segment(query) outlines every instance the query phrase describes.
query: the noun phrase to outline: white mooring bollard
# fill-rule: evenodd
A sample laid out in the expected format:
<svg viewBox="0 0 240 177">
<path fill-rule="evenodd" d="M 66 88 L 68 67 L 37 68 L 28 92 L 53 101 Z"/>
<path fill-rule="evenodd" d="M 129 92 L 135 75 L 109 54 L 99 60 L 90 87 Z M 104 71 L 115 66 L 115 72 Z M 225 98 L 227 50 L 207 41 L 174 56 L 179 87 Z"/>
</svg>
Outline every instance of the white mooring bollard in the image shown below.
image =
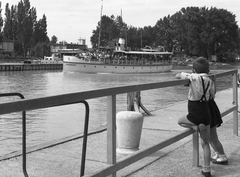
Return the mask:
<svg viewBox="0 0 240 177">
<path fill-rule="evenodd" d="M 140 112 L 130 111 L 120 111 L 122 112 L 118 112 L 116 116 L 117 134 L 117 142 L 118 144 L 117 153 L 122 154 L 130 154 L 139 150 L 139 147 L 142 129 L 143 121 L 143 116 Z"/>
</svg>

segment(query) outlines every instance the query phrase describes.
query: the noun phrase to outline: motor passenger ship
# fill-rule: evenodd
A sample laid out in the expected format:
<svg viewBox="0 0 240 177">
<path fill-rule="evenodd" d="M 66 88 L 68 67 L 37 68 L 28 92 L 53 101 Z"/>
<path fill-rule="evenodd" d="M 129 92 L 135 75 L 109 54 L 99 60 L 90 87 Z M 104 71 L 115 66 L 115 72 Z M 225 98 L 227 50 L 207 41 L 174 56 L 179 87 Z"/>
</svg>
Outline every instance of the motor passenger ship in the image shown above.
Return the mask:
<svg viewBox="0 0 240 177">
<path fill-rule="evenodd" d="M 156 50 L 151 50 L 131 51 L 127 51 L 123 50 L 124 48 L 124 41 L 125 40 L 121 39 L 115 50 L 112 54 L 106 53 L 102 53 L 96 56 L 84 53 L 80 53 L 73 55 L 63 55 L 63 72 L 71 72 L 94 73 L 112 73 L 120 74 L 143 73 L 158 73 L 171 71 L 172 67 L 172 59 L 173 52 L 169 52 Z"/>
</svg>

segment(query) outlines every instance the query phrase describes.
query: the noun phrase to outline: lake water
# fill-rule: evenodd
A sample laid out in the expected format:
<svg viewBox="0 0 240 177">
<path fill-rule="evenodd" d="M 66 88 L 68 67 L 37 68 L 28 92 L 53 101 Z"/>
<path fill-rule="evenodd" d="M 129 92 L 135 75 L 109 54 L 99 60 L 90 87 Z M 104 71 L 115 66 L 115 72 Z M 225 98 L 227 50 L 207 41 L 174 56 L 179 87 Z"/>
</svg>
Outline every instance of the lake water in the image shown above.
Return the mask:
<svg viewBox="0 0 240 177">
<path fill-rule="evenodd" d="M 61 71 L 26 71 L 0 72 L 0 87 L 1 93 L 5 93 L 18 92 L 24 95 L 26 99 L 43 97 L 63 94 L 105 88 L 128 85 L 148 83 L 174 80 L 174 77 L 180 70 L 173 70 L 172 72 L 153 74 L 130 74 L 124 75 L 118 74 L 94 74 L 72 73 L 65 73 Z M 31 146 L 83 132 L 85 109 L 84 104 L 77 104 L 72 105 L 29 111 L 26 112 L 27 122 L 27 146 Z M 13 113 L 15 114 L 0 115 L 0 156 L 21 149 L 21 138 L 22 134 L 21 113 Z M 144 106 L 150 111 L 156 110 L 173 103 L 180 101 L 186 100 L 188 89 L 182 86 L 178 86 L 141 92 L 141 99 Z M 89 130 L 106 124 L 106 97 L 102 98 L 94 99 L 88 101 L 90 106 L 90 115 Z M 126 93 L 122 95 L 117 96 L 117 111 L 128 109 L 127 108 Z M 229 88 L 232 82 L 230 77 L 226 78 L 217 79 L 218 90 Z M 1 103 L 9 101 L 19 100 L 21 98 L 15 97 L 6 98 L 1 97 L 0 100 Z M 220 69 L 216 71 L 212 73 L 222 72 Z"/>
</svg>

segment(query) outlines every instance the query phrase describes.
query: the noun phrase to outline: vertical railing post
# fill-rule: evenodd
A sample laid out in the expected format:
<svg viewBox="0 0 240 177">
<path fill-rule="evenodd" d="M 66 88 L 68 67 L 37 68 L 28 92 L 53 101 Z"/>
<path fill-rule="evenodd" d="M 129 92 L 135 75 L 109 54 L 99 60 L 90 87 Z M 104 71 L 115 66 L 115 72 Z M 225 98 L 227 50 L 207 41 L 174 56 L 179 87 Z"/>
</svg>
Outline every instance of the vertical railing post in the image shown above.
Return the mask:
<svg viewBox="0 0 240 177">
<path fill-rule="evenodd" d="M 130 92 L 132 93 L 127 93 L 127 110 L 130 111 L 135 111 L 134 104 L 134 102 L 135 92 Z"/>
<path fill-rule="evenodd" d="M 22 111 L 22 157 L 23 155 L 22 160 L 23 165 L 22 166 L 23 172 L 25 177 L 28 177 L 28 175 L 26 167 L 27 163 L 26 165 L 26 152 L 27 154 L 26 149 L 26 112 L 24 111 Z"/>
<path fill-rule="evenodd" d="M 237 110 L 236 108 L 233 112 L 233 133 L 238 136 L 238 93 L 237 78 L 237 72 L 233 74 L 233 78 L 232 83 L 233 81 L 232 85 L 233 83 L 233 104 L 237 106 Z"/>
<path fill-rule="evenodd" d="M 23 155 L 22 162 L 22 167 L 23 173 L 25 177 L 28 177 L 28 175 L 26 167 L 26 111 L 22 111 L 22 157 Z M 0 97 L 11 96 L 18 96 L 22 99 L 24 99 L 24 96 L 20 93 L 2 93 L 1 95 L 0 93 Z"/>
<path fill-rule="evenodd" d="M 193 140 L 193 165 L 194 167 L 198 167 L 199 165 L 199 134 L 198 132 L 194 132 L 192 136 Z"/>
<path fill-rule="evenodd" d="M 107 97 L 107 163 L 110 164 L 116 164 L 116 95 L 112 95 Z M 112 177 L 116 177 L 116 173 L 114 173 L 110 176 Z"/>
<path fill-rule="evenodd" d="M 84 176 L 85 170 L 86 153 L 87 147 L 88 130 L 89 120 L 89 106 L 87 102 L 86 101 L 82 101 L 82 102 L 85 106 L 86 109 L 85 114 L 84 132 L 83 140 L 82 149 L 81 167 L 80 170 L 80 176 Z"/>
</svg>

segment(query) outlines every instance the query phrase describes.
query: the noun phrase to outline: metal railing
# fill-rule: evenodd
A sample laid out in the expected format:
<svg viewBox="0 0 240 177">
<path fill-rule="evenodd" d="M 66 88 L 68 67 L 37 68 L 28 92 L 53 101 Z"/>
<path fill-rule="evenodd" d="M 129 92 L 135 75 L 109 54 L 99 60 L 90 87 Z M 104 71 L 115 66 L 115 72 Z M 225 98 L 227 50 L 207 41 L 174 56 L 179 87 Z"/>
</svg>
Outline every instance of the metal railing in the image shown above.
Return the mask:
<svg viewBox="0 0 240 177">
<path fill-rule="evenodd" d="M 85 161 L 86 155 L 87 141 L 88 123 L 89 109 L 87 102 L 85 100 L 93 99 L 101 97 L 107 97 L 107 162 L 109 165 L 108 167 L 88 176 L 116 176 L 116 172 L 133 163 L 153 153 L 178 141 L 192 134 L 193 134 L 193 165 L 198 167 L 199 163 L 199 150 L 198 133 L 191 130 L 187 130 L 177 135 L 157 144 L 146 149 L 144 149 L 135 154 L 117 162 L 116 157 L 116 95 L 122 94 L 126 94 L 132 92 L 144 91 L 154 89 L 177 86 L 178 85 L 184 85 L 188 83 L 188 80 L 175 80 L 163 82 L 142 84 L 118 87 L 103 89 L 81 92 L 67 94 L 47 97 L 31 99 L 26 99 L 14 102 L 0 103 L 0 115 L 23 111 L 33 110 L 52 107 L 72 104 L 79 103 L 86 103 L 86 114 L 85 118 L 84 139 L 85 143 L 83 145 L 82 158 L 81 171 L 80 176 L 84 176 Z M 233 76 L 232 82 L 233 94 L 233 105 L 227 110 L 222 113 L 222 116 L 224 116 L 232 112 L 233 112 L 233 133 L 238 136 L 238 107 L 237 76 L 238 70 L 231 70 L 215 75 L 215 78 L 217 78 L 229 75 Z M 26 164 L 24 161 L 25 165 L 26 168 Z"/>
<path fill-rule="evenodd" d="M 141 150 L 133 155 L 123 159 L 116 162 L 116 150 L 113 154 L 108 154 L 108 163 L 111 164 L 110 166 L 93 174 L 84 177 L 104 177 L 109 176 L 116 177 L 116 172 L 146 157 L 151 154 L 164 148 L 192 134 L 193 148 L 193 166 L 199 166 L 199 133 L 191 129 L 188 129 L 175 136 L 168 139 L 150 147 L 145 149 Z M 237 76 L 238 70 L 233 70 L 225 72 L 219 74 L 215 74 L 214 77 L 217 78 L 229 75 L 233 75 L 232 79 L 233 99 L 232 104 L 230 108 L 221 113 L 222 117 L 223 117 L 232 112 L 233 112 L 233 133 L 238 136 L 238 95 L 237 88 L 238 90 L 237 80 Z M 144 89 L 147 90 L 151 89 L 156 86 L 158 88 L 169 87 L 179 85 L 184 85 L 188 83 L 188 80 L 180 80 L 178 81 L 173 81 L 151 84 Z M 112 141 L 112 143 L 109 148 L 114 150 L 116 148 L 115 145 L 116 142 Z M 116 132 L 110 126 L 108 129 L 108 134 Z M 112 120 L 111 123 L 115 123 Z M 114 116 L 114 121 L 116 118 Z M 136 91 L 138 90 L 133 90 Z"/>
<path fill-rule="evenodd" d="M 22 157 L 23 155 L 22 162 L 22 166 L 23 172 L 25 177 L 29 177 L 28 176 L 26 168 L 26 112 L 24 111 L 22 111 Z M 8 97 L 17 96 L 21 98 L 22 99 L 24 99 L 24 96 L 20 93 L 2 93 L 1 92 L 0 97 Z"/>
<path fill-rule="evenodd" d="M 82 154 L 80 170 L 80 176 L 83 176 L 85 171 L 85 162 L 86 158 L 87 142 L 88 133 L 89 117 L 89 103 L 88 105 L 87 101 L 77 101 L 79 102 L 74 101 L 74 102 L 65 103 L 65 104 L 60 103 L 57 105 L 53 105 L 56 106 L 61 106 L 70 104 L 83 103 L 85 106 L 85 115 L 84 132 L 83 137 Z M 27 154 L 26 147 L 26 111 L 22 111 L 22 157 L 23 155 L 22 161 L 22 165 L 23 173 L 25 177 L 29 177 L 26 166 L 27 164 L 26 159 L 27 161 L 26 154 Z M 1 97 L 15 96 L 19 96 L 22 99 L 24 99 L 24 96 L 20 93 L 1 93 L 0 96 Z"/>
</svg>

